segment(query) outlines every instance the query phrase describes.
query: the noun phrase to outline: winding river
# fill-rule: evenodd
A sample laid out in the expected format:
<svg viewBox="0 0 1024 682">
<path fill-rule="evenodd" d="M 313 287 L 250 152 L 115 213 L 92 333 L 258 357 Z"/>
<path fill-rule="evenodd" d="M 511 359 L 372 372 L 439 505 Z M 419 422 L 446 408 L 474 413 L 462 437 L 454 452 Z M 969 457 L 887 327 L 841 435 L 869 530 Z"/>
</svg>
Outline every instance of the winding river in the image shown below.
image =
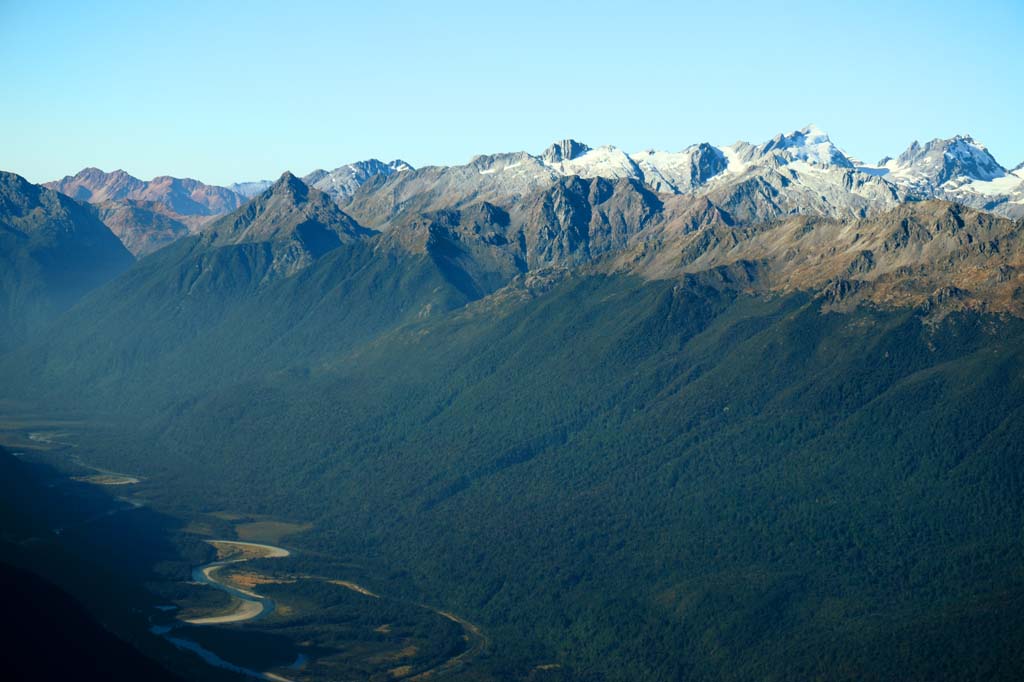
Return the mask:
<svg viewBox="0 0 1024 682">
<path fill-rule="evenodd" d="M 258 550 L 259 554 L 252 555 L 243 553 L 239 558 L 214 561 L 194 568 L 191 575 L 195 582 L 209 585 L 226 593 L 239 601 L 240 607 L 224 615 L 187 619 L 182 622 L 192 625 L 204 625 L 236 623 L 258 619 L 272 613 L 275 607 L 274 601 L 251 591 L 238 588 L 219 581 L 216 576 L 217 572 L 225 566 L 258 559 L 289 557 L 290 551 L 276 546 L 228 540 L 206 541 L 220 549 L 226 546 L 249 551 Z M 291 682 L 286 678 L 273 673 L 257 671 L 232 664 L 194 641 L 173 635 L 177 625 L 152 626 L 151 631 L 163 637 L 179 648 L 194 652 L 209 664 L 249 676 L 274 682 Z M 306 659 L 301 654 L 293 667 L 301 667 Z"/>
<path fill-rule="evenodd" d="M 255 559 L 274 558 L 282 558 L 290 555 L 289 551 L 275 546 L 235 541 L 218 540 L 208 542 L 219 548 L 223 546 L 235 547 L 245 550 L 256 550 L 264 552 L 257 556 L 244 556 L 234 559 L 216 561 L 195 568 L 192 572 L 193 581 L 212 586 L 241 601 L 241 607 L 230 613 L 217 616 L 189 619 L 184 622 L 197 625 L 235 623 L 253 620 L 271 614 L 275 607 L 274 601 L 257 593 L 232 586 L 219 581 L 215 574 L 224 566 L 241 563 Z"/>
<path fill-rule="evenodd" d="M 276 546 L 231 540 L 206 540 L 219 549 L 235 548 L 243 553 L 238 558 L 217 560 L 194 568 L 191 575 L 195 582 L 208 585 L 226 593 L 238 601 L 238 607 L 221 615 L 181 620 L 177 624 L 151 627 L 151 631 L 165 638 L 177 647 L 194 652 L 209 664 L 249 676 L 273 682 L 293 682 L 287 678 L 273 673 L 245 668 L 226 661 L 194 641 L 175 635 L 175 629 L 184 625 L 211 625 L 246 622 L 270 615 L 275 609 L 274 601 L 255 592 L 218 581 L 217 574 L 224 566 L 260 559 L 281 558 L 291 555 L 288 550 Z M 418 682 L 434 678 L 451 672 L 482 652 L 487 647 L 487 639 L 477 626 L 451 613 L 423 604 L 415 605 L 461 625 L 468 647 L 463 652 L 429 670 L 413 675 L 409 679 Z M 362 586 L 348 581 L 331 580 L 332 583 L 374 598 L 381 598 Z M 290 669 L 301 669 L 309 659 L 301 653 Z"/>
</svg>

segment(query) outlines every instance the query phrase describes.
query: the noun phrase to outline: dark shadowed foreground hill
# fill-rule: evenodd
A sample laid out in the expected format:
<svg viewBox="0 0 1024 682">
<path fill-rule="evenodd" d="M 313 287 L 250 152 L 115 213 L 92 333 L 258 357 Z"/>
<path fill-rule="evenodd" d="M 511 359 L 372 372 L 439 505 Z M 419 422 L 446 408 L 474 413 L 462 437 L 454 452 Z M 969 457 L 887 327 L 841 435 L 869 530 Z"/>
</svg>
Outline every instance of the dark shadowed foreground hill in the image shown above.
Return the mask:
<svg viewBox="0 0 1024 682">
<path fill-rule="evenodd" d="M 9 591 L 4 600 L 7 613 L 17 617 L 18 627 L 11 629 L 5 637 L 5 675 L 8 679 L 51 681 L 74 679 L 108 680 L 112 682 L 134 682 L 145 679 L 154 682 L 182 682 L 182 678 L 173 675 L 129 645 L 117 639 L 91 618 L 71 596 L 33 574 L 0 562 L 0 578 Z"/>
</svg>

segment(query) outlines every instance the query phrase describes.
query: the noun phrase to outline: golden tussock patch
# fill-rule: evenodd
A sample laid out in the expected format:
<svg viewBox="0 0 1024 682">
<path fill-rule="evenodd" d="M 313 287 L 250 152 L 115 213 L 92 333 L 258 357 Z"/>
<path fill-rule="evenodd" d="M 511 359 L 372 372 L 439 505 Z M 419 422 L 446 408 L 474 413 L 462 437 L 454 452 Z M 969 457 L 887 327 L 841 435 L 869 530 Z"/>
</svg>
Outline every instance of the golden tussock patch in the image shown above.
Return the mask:
<svg viewBox="0 0 1024 682">
<path fill-rule="evenodd" d="M 379 596 L 371 591 L 353 582 L 341 580 L 328 580 L 329 583 L 347 588 L 348 589 L 373 598 L 379 598 Z"/>
<path fill-rule="evenodd" d="M 229 579 L 232 583 L 238 586 L 249 589 L 260 585 L 273 584 L 291 584 L 297 581 L 293 578 L 284 578 L 268 576 L 263 574 L 252 572 L 241 572 L 232 574 Z"/>
</svg>

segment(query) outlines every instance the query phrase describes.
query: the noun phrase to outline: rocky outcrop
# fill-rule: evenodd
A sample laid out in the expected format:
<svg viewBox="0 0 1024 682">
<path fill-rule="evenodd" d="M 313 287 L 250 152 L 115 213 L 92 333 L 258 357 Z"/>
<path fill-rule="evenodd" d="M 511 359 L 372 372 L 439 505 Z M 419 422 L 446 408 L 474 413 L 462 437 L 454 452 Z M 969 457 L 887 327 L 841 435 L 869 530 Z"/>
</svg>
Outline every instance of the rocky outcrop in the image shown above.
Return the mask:
<svg viewBox="0 0 1024 682">
<path fill-rule="evenodd" d="M 590 147 L 573 139 L 565 139 L 552 144 L 549 148 L 545 150 L 541 157 L 545 164 L 554 164 L 575 159 L 590 151 Z"/>
</svg>

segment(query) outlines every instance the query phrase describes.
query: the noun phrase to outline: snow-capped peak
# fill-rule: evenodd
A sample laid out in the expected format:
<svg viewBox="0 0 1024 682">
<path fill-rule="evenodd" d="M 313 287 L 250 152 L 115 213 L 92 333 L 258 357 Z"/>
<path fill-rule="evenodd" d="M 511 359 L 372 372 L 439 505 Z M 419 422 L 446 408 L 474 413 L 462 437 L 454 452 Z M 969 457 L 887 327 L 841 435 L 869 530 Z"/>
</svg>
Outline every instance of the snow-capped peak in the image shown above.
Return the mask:
<svg viewBox="0 0 1024 682">
<path fill-rule="evenodd" d="M 968 135 L 959 135 L 948 139 L 937 138 L 923 145 L 915 140 L 897 159 L 888 161 L 885 165 L 895 177 L 919 183 L 923 182 L 938 186 L 953 181 L 990 181 L 1007 175 L 1006 170 L 996 162 L 985 146 Z"/>
<path fill-rule="evenodd" d="M 572 140 L 566 140 L 549 147 L 542 157 L 544 164 L 563 175 L 575 175 L 586 178 L 601 177 L 612 179 L 625 178 L 642 178 L 643 174 L 633 159 L 627 154 L 616 147 L 609 145 L 596 148 L 592 148 Z"/>
<path fill-rule="evenodd" d="M 897 158 L 884 157 L 876 167 L 858 167 L 863 172 L 880 177 L 918 197 L 938 197 L 988 208 L 997 197 L 1003 197 L 1009 205 L 1019 204 L 1024 197 L 1024 173 L 1008 172 L 995 160 L 986 147 L 969 135 L 962 134 L 946 139 L 936 138 L 924 144 L 915 141 Z"/>
<path fill-rule="evenodd" d="M 413 170 L 411 165 L 399 159 L 386 163 L 376 159 L 369 159 L 340 166 L 330 171 L 319 169 L 304 177 L 304 181 L 308 184 L 335 197 L 350 195 L 360 186 L 376 175 L 388 176 L 397 173 Z"/>
<path fill-rule="evenodd" d="M 810 143 L 817 143 L 830 142 L 830 138 L 828 134 L 813 123 L 811 123 L 797 131 L 795 133 L 801 135 Z"/>
<path fill-rule="evenodd" d="M 750 148 L 744 160 L 756 162 L 765 161 L 784 164 L 796 161 L 803 161 L 813 165 L 825 167 L 834 166 L 853 169 L 854 165 L 848 156 L 832 143 L 828 134 L 812 124 L 788 134 L 780 134 L 764 144 Z"/>
<path fill-rule="evenodd" d="M 726 170 L 728 163 L 727 157 L 723 151 L 707 143 L 701 143 L 687 148 L 680 152 L 669 152 L 649 150 L 630 155 L 643 173 L 644 181 L 656 191 L 670 193 L 680 193 L 692 190 L 704 184 L 713 177 Z"/>
</svg>

